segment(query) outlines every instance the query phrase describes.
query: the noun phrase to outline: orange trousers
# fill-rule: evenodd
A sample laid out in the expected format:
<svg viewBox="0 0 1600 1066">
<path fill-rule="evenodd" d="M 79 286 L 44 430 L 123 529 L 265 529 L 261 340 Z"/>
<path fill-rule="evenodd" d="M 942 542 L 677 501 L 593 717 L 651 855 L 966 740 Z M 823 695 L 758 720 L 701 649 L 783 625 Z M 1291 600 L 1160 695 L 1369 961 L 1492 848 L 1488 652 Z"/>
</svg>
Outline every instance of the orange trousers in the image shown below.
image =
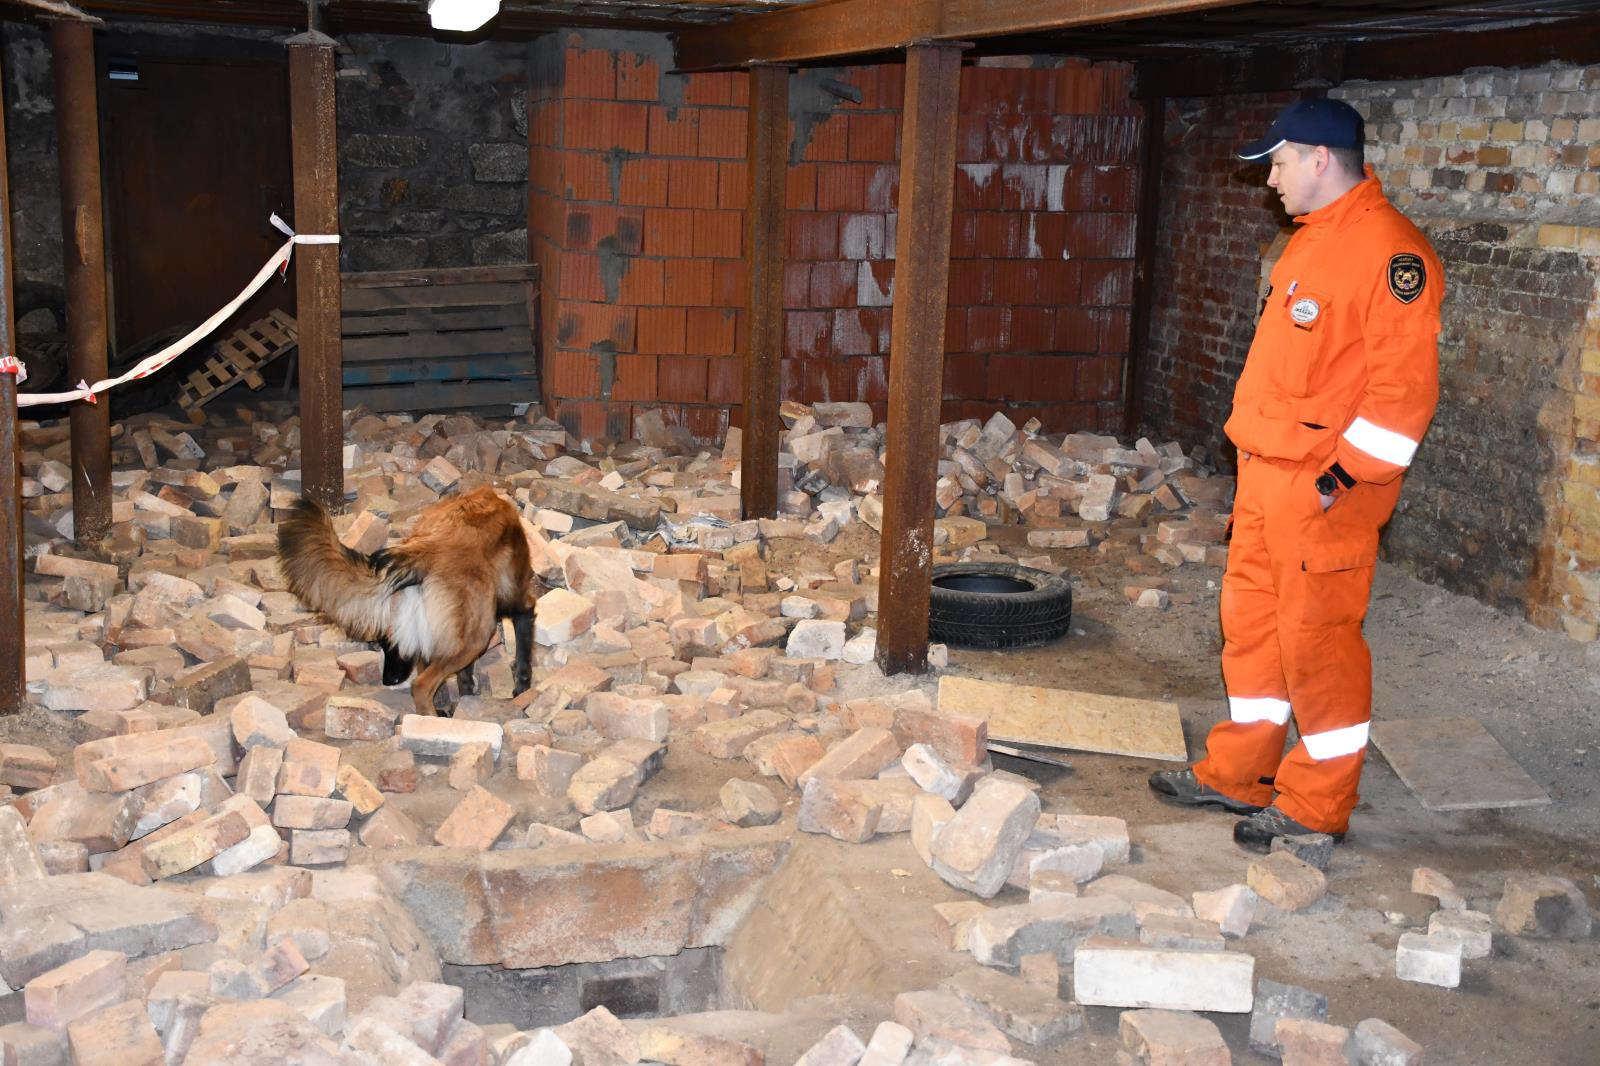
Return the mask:
<svg viewBox="0 0 1600 1066">
<path fill-rule="evenodd" d="M 1222 664 L 1231 717 L 1209 732 L 1206 757 L 1192 768 L 1199 780 L 1231 797 L 1258 806 L 1274 804 L 1301 824 L 1322 832 L 1344 832 L 1356 804 L 1371 712 L 1371 661 L 1361 630 L 1370 595 L 1379 530 L 1393 512 L 1402 478 L 1386 484 L 1357 483 L 1324 512 L 1314 485 L 1322 467 L 1255 456 L 1241 460 L 1228 561 L 1221 594 Z M 1301 736 L 1286 756 L 1284 749 L 1291 713 Z"/>
</svg>

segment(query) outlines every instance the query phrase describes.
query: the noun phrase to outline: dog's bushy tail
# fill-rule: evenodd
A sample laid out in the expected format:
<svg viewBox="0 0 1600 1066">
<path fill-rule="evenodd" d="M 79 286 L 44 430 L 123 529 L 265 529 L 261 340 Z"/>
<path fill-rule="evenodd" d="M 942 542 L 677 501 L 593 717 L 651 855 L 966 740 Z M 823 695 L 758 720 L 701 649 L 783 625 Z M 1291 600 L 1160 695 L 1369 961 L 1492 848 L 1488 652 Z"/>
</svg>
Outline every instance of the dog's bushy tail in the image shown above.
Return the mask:
<svg viewBox="0 0 1600 1066">
<path fill-rule="evenodd" d="M 315 500 L 301 498 L 278 528 L 278 563 L 291 591 L 309 608 L 334 620 L 355 640 L 374 641 L 387 635 L 391 629 L 394 596 L 402 588 L 415 583 L 415 578 L 381 553 L 371 559 L 341 544 L 326 511 Z"/>
</svg>

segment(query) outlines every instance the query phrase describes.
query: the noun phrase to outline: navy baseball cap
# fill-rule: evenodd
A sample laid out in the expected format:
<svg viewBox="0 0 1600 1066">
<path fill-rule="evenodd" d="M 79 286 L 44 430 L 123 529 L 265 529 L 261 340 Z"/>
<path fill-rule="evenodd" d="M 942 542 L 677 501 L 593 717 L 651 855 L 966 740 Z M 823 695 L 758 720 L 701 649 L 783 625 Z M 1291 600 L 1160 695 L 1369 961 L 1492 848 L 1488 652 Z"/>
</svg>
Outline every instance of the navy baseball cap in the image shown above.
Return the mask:
<svg viewBox="0 0 1600 1066">
<path fill-rule="evenodd" d="M 1286 142 L 1333 148 L 1358 149 L 1364 147 L 1364 122 L 1359 112 L 1343 101 L 1324 98 L 1310 98 L 1297 101 L 1281 112 L 1264 136 L 1243 146 L 1237 155 L 1244 160 L 1262 160 Z"/>
</svg>

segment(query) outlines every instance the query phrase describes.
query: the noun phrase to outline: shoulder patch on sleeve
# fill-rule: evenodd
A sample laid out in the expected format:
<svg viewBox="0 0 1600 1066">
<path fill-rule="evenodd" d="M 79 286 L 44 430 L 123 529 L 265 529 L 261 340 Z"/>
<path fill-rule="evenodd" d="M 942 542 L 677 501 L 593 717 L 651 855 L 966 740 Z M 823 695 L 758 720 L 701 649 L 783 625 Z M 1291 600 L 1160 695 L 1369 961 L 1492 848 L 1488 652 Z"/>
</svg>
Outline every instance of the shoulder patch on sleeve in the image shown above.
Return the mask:
<svg viewBox="0 0 1600 1066">
<path fill-rule="evenodd" d="M 1389 258 L 1387 273 L 1389 291 L 1394 298 L 1404 304 L 1409 304 L 1418 298 L 1424 290 L 1426 283 L 1426 274 L 1425 265 L 1421 257 L 1412 253 L 1398 253 Z"/>
</svg>

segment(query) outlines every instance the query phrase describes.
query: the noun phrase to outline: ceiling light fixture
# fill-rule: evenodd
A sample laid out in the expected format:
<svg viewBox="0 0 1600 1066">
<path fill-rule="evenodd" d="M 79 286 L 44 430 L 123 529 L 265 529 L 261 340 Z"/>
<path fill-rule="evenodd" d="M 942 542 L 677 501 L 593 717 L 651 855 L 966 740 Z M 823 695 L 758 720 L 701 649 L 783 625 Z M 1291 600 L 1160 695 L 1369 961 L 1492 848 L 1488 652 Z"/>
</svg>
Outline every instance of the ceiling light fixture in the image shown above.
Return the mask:
<svg viewBox="0 0 1600 1066">
<path fill-rule="evenodd" d="M 429 0 L 428 11 L 432 27 L 437 30 L 453 32 L 472 32 L 479 29 L 498 14 L 501 0 Z"/>
</svg>

